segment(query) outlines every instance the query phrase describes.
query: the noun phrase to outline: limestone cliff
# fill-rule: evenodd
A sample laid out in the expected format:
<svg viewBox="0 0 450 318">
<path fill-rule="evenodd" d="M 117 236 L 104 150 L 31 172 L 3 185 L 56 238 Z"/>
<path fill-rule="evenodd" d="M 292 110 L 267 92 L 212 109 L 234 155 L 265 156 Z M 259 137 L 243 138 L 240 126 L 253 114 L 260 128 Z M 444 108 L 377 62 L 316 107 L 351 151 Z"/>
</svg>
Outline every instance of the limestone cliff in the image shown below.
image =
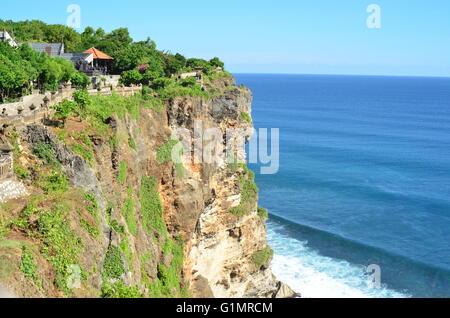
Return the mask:
<svg viewBox="0 0 450 318">
<path fill-rule="evenodd" d="M 93 115 L 71 117 L 61 126 L 49 121 L 31 124 L 24 127 L 5 127 L 3 132 L 15 147 L 14 160 L 16 176 L 31 195 L 0 203 L 0 287 L 19 297 L 247 297 L 289 297 L 293 294 L 272 275 L 269 265 L 271 254 L 265 239 L 265 214 L 258 213 L 257 189 L 253 182 L 254 175 L 242 164 L 230 164 L 224 149 L 214 149 L 221 159 L 208 163 L 191 162 L 177 163 L 170 156 L 176 142 L 171 142 L 171 136 L 182 128 L 194 136 L 187 146 L 192 146 L 192 155 L 207 142 L 197 133 L 212 128 L 225 140 L 227 130 L 241 128 L 241 138 L 250 137 L 252 124 L 245 115 L 251 112 L 252 94 L 247 88 L 235 86 L 232 78 L 223 77 L 205 85 L 210 97 L 188 97 L 169 99 L 160 106 L 155 97 L 115 98 L 97 98 L 94 103 L 111 103 L 110 107 L 117 108 L 116 102 L 126 105 L 103 118 L 100 110 Z M 246 157 L 239 150 L 236 157 Z"/>
</svg>

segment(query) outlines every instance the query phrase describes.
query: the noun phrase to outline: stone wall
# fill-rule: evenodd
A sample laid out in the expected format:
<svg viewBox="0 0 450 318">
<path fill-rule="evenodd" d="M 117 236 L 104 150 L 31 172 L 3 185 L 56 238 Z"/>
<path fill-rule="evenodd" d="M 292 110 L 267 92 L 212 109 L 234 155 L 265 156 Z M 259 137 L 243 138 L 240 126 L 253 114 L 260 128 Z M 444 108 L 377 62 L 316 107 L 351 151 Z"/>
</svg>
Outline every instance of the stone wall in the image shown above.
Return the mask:
<svg viewBox="0 0 450 318">
<path fill-rule="evenodd" d="M 92 86 L 96 88 L 98 87 L 103 88 L 111 88 L 109 87 L 115 88 L 119 86 L 120 75 L 107 75 L 103 76 L 92 76 L 91 78 Z"/>
<path fill-rule="evenodd" d="M 44 94 L 34 94 L 25 96 L 18 102 L 6 104 L 0 104 L 0 127 L 11 126 L 21 127 L 27 125 L 40 122 L 45 118 L 51 117 L 53 111 L 51 107 L 59 103 L 65 99 L 72 100 L 72 96 L 76 89 L 68 87 L 54 92 L 48 92 Z M 141 91 L 142 87 L 140 86 L 133 86 L 131 87 L 115 87 L 112 91 L 110 87 L 99 90 L 90 90 L 88 91 L 90 95 L 100 94 L 106 96 L 111 96 L 113 91 L 122 96 L 129 97 Z"/>
<path fill-rule="evenodd" d="M 11 154 L 0 154 L 0 182 L 7 179 L 14 177 L 13 166 L 13 159 Z"/>
</svg>

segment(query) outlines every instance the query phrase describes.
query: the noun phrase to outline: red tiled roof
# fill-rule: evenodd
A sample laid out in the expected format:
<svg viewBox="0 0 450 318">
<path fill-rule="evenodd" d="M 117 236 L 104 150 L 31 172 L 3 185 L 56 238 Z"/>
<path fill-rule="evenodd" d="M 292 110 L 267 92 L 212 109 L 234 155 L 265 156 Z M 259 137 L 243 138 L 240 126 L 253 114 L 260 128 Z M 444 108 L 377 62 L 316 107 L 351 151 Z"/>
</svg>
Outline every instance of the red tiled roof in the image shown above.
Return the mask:
<svg viewBox="0 0 450 318">
<path fill-rule="evenodd" d="M 114 58 L 111 57 L 95 48 L 91 48 L 87 50 L 82 53 L 92 54 L 94 55 L 94 59 L 113 60 Z"/>
</svg>

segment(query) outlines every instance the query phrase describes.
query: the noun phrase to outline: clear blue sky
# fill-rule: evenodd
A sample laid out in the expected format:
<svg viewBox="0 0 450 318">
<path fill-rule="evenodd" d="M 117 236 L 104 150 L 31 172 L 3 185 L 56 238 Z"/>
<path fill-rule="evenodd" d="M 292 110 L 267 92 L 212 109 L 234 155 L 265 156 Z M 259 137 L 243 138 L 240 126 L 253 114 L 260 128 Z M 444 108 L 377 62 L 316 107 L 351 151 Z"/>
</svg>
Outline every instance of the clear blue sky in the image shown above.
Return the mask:
<svg viewBox="0 0 450 318">
<path fill-rule="evenodd" d="M 126 1 L 108 0 L 62 0 L 18 1 L 2 1 L 0 18 L 16 20 L 39 19 L 49 23 L 65 23 L 68 15 L 66 9 L 69 4 L 78 4 L 81 8 L 82 29 L 87 26 L 102 27 L 108 31 L 123 26 L 128 27 L 135 40 L 141 40 L 149 36 L 156 41 L 160 49 L 183 53 L 187 56 L 208 58 L 219 55 L 233 72 L 269 73 L 354 74 L 450 76 L 450 0 L 280 0 L 276 1 L 256 0 L 132 0 Z M 382 29 L 368 29 L 366 23 L 368 5 L 374 3 L 381 7 Z"/>
</svg>

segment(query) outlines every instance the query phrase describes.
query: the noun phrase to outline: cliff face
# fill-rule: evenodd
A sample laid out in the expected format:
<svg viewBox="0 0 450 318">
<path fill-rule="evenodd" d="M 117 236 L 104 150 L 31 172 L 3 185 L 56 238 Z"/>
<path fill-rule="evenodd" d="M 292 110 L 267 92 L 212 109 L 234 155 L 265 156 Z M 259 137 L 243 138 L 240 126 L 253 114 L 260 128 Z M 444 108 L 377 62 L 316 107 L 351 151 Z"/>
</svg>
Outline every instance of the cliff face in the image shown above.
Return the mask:
<svg viewBox="0 0 450 318">
<path fill-rule="evenodd" d="M 219 93 L 210 98 L 178 98 L 168 101 L 163 108 L 139 107 L 137 112 L 127 103 L 128 112 L 107 118 L 101 131 L 94 123 L 78 118 L 68 118 L 64 128 L 39 124 L 31 125 L 17 131 L 11 126 L 4 132 L 16 146 L 15 163 L 30 195 L 0 204 L 0 286 L 20 297 L 70 296 L 79 297 L 168 297 L 275 297 L 292 296 L 289 290 L 275 279 L 268 266 L 271 254 L 265 240 L 265 215 L 258 213 L 257 192 L 251 172 L 242 164 L 228 164 L 225 149 L 216 148 L 211 152 L 219 155 L 217 160 L 209 163 L 190 161 L 174 163 L 170 155 L 175 144 L 170 141 L 172 135 L 181 129 L 192 136 L 192 140 L 181 142 L 192 147 L 192 154 L 199 154 L 198 149 L 209 145 L 204 132 L 212 128 L 225 144 L 227 130 L 241 128 L 240 137 L 248 139 L 252 125 L 243 115 L 251 112 L 252 95 L 248 89 L 235 86 L 231 78 L 223 78 L 211 84 Z M 236 157 L 245 157 L 244 153 L 237 151 Z"/>
</svg>

